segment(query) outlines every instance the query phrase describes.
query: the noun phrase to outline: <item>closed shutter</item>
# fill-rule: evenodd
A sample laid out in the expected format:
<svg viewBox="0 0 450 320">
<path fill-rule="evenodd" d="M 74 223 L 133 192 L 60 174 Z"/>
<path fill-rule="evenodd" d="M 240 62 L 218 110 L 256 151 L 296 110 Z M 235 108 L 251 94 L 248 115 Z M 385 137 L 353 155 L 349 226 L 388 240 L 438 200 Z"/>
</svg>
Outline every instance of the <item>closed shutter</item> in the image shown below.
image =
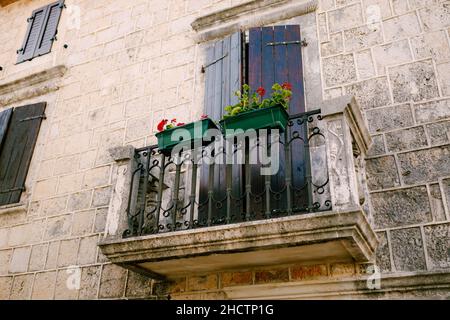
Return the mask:
<svg viewBox="0 0 450 320">
<path fill-rule="evenodd" d="M 249 31 L 249 66 L 248 75 L 250 87 L 254 90 L 262 85 L 270 95 L 273 83 L 280 83 L 291 82 L 293 94 L 288 111 L 290 115 L 300 113 L 305 111 L 301 45 L 300 25 L 287 25 L 271 27 L 254 28 Z M 299 188 L 304 185 L 305 179 L 304 152 L 302 143 L 295 143 L 291 144 L 292 152 L 292 159 L 285 159 L 284 150 L 280 150 L 280 164 L 281 168 L 278 174 L 272 177 L 271 186 L 274 191 L 282 193 L 286 182 L 285 172 L 286 160 L 291 162 L 293 186 Z M 259 194 L 264 193 L 264 177 L 260 175 L 260 166 L 252 165 L 251 175 L 252 193 Z M 283 208 L 286 204 L 284 200 L 286 198 L 283 194 L 280 198 L 275 196 L 271 202 L 274 207 Z M 262 214 L 264 210 L 263 203 L 254 201 L 251 206 L 257 215 Z M 298 129 L 298 124 L 293 124 L 292 131 Z"/>
<path fill-rule="evenodd" d="M 2 147 L 7 131 L 9 123 L 12 113 L 12 109 L 8 109 L 0 113 L 0 155 L 1 153 Z"/>
<path fill-rule="evenodd" d="M 45 103 L 39 103 L 14 109 L 10 121 L 0 156 L 0 205 L 10 204 L 19 202 L 21 194 L 25 186 L 25 181 L 43 117 L 46 105 Z"/>
<path fill-rule="evenodd" d="M 59 1 L 52 4 L 47 7 L 45 22 L 42 29 L 41 36 L 37 45 L 36 50 L 35 56 L 43 55 L 50 52 L 57 33 L 57 29 L 64 4 L 64 1 Z"/>
<path fill-rule="evenodd" d="M 32 59 L 34 56 L 35 51 L 40 35 L 46 14 L 46 7 L 35 10 L 30 17 L 27 32 L 21 49 L 19 49 L 19 53 L 17 63 L 18 63 Z"/>
<path fill-rule="evenodd" d="M 226 38 L 211 45 L 207 50 L 206 64 L 204 65 L 206 81 L 205 104 L 205 112 L 213 121 L 219 121 L 223 116 L 225 106 L 238 103 L 238 98 L 233 94 L 242 87 L 242 34 L 238 32 Z M 209 166 L 203 165 L 201 169 L 200 190 L 200 203 L 206 203 L 208 196 L 208 191 L 212 189 L 214 192 L 214 200 L 225 201 L 227 187 L 232 183 L 233 196 L 238 198 L 241 190 L 240 181 L 241 169 L 237 166 L 232 166 L 227 169 L 233 172 L 226 172 L 226 165 L 214 165 L 214 172 L 210 180 Z M 214 205 L 213 219 L 219 219 L 225 217 L 226 202 L 224 202 L 222 207 Z M 199 220 L 207 221 L 207 208 L 203 206 L 199 212 Z"/>
</svg>

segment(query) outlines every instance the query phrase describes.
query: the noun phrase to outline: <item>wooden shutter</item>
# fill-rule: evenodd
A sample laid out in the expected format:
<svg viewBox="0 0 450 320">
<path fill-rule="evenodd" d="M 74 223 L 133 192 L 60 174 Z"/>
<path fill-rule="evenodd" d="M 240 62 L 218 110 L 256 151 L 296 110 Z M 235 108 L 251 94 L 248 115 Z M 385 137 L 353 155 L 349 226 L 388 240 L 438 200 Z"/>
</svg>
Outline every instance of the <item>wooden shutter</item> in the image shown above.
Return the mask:
<svg viewBox="0 0 450 320">
<path fill-rule="evenodd" d="M 29 18 L 29 22 L 28 27 L 24 41 L 21 49 L 19 49 L 19 53 L 17 63 L 18 63 L 32 59 L 34 56 L 36 46 L 38 42 L 44 21 L 46 13 L 46 7 L 38 9 L 33 12 L 31 18 Z"/>
<path fill-rule="evenodd" d="M 281 84 L 287 82 L 292 84 L 293 97 L 290 103 L 289 114 L 297 114 L 305 111 L 302 61 L 300 25 L 288 25 L 282 26 L 256 28 L 250 29 L 249 34 L 249 55 L 248 80 L 250 87 L 255 90 L 262 85 L 270 95 L 272 85 L 275 83 Z M 286 161 L 291 161 L 293 176 L 292 175 L 294 187 L 299 187 L 304 184 L 304 180 L 305 174 L 303 146 L 298 143 L 292 144 L 292 158 L 286 160 L 284 154 L 284 150 L 280 150 L 280 163 L 281 169 L 278 174 L 272 177 L 271 185 L 273 190 L 278 191 L 282 191 L 285 181 L 285 169 Z M 264 177 L 260 175 L 260 167 L 256 165 L 252 165 L 251 176 L 252 192 L 258 194 L 264 192 Z M 272 204 L 281 208 L 285 206 L 284 197 L 283 195 L 280 200 L 276 199 L 272 199 Z M 261 213 L 264 209 L 262 208 L 263 204 L 259 203 L 252 203 L 252 207 L 257 213 Z M 297 124 L 291 129 L 293 130 L 297 129 Z"/>
<path fill-rule="evenodd" d="M 5 138 L 9 123 L 12 113 L 12 109 L 8 109 L 0 113 L 0 154 L 2 148 L 3 142 Z"/>
<path fill-rule="evenodd" d="M 220 121 L 224 113 L 225 106 L 237 103 L 238 99 L 234 94 L 237 90 L 241 90 L 242 82 L 242 34 L 238 32 L 230 36 L 213 44 L 207 49 L 206 62 L 204 66 L 206 83 L 205 100 L 205 114 L 215 121 Z M 214 197 L 217 200 L 223 200 L 226 196 L 227 181 L 226 172 L 226 165 L 214 165 L 213 181 Z M 207 200 L 209 185 L 209 166 L 203 165 L 201 169 L 200 190 L 200 203 Z M 241 169 L 234 165 L 232 169 L 231 180 L 234 197 L 238 197 L 241 189 L 240 182 Z M 226 202 L 222 208 L 214 207 L 213 218 L 223 217 L 226 209 Z M 206 211 L 199 211 L 199 220 L 205 220 Z"/>
<path fill-rule="evenodd" d="M 58 1 L 48 6 L 46 12 L 45 22 L 42 28 L 41 35 L 36 48 L 35 56 L 43 55 L 50 52 L 57 33 L 57 29 L 64 4 L 64 1 Z"/>
<path fill-rule="evenodd" d="M 10 204 L 19 202 L 21 194 L 25 186 L 25 181 L 28 171 L 42 120 L 46 114 L 44 114 L 46 103 L 39 103 L 14 109 L 10 121 L 0 156 L 0 205 Z"/>
<path fill-rule="evenodd" d="M 33 59 L 34 57 L 48 53 L 50 51 L 57 32 L 57 28 L 60 18 L 62 9 L 64 5 L 64 0 L 60 0 L 47 6 L 34 10 L 29 20 L 28 28 L 26 34 L 22 47 L 19 51 L 17 63 L 18 63 Z"/>
</svg>

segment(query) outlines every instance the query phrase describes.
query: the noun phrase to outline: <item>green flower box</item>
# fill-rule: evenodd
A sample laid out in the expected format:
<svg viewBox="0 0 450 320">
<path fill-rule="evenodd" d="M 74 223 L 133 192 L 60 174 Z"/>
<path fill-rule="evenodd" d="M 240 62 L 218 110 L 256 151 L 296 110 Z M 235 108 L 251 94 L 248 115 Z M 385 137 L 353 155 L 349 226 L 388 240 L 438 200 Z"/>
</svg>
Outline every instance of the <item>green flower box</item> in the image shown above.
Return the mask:
<svg viewBox="0 0 450 320">
<path fill-rule="evenodd" d="M 225 137 L 231 137 L 236 135 L 236 133 L 227 132 L 227 130 L 236 130 L 240 129 L 245 131 L 249 129 L 278 129 L 282 132 L 284 132 L 288 123 L 289 115 L 283 106 L 278 105 L 272 107 L 254 110 L 236 115 L 237 116 L 230 117 L 220 121 L 220 126 Z"/>
<path fill-rule="evenodd" d="M 162 131 L 156 134 L 158 141 L 158 147 L 161 152 L 167 155 L 170 153 L 175 146 L 182 142 L 186 144 L 189 148 L 193 148 L 195 141 L 202 140 L 205 134 L 208 129 L 218 129 L 215 123 L 211 119 L 207 118 L 196 122 L 189 123 L 185 125 Z M 182 136 L 176 141 L 172 140 L 172 135 L 175 131 L 181 129 L 189 130 L 188 131 L 190 135 L 190 140 L 184 140 Z M 207 145 L 212 141 L 203 141 L 201 145 Z M 190 143 L 187 142 L 190 141 Z"/>
</svg>

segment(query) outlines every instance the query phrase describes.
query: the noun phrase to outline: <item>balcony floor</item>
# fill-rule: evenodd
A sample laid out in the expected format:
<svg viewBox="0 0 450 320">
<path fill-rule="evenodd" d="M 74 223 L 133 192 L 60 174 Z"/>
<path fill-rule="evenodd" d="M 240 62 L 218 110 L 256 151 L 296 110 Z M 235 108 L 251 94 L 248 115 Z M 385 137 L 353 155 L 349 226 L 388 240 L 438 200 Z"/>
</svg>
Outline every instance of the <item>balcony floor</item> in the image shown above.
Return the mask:
<svg viewBox="0 0 450 320">
<path fill-rule="evenodd" d="M 230 225 L 191 230 L 132 238 L 119 241 L 103 241 L 100 245 L 102 251 L 112 262 L 134 270 L 150 274 L 157 278 L 174 278 L 186 275 L 285 264 L 327 261 L 347 261 L 368 262 L 372 257 L 378 241 L 362 210 L 358 208 L 344 212 L 324 212 Z"/>
</svg>

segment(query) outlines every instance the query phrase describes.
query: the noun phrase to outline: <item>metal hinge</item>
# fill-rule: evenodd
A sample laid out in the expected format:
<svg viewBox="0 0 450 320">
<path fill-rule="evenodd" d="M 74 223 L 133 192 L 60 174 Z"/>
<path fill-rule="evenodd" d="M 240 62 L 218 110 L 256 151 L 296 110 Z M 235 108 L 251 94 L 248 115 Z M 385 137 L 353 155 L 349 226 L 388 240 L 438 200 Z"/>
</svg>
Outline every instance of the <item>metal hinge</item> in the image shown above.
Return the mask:
<svg viewBox="0 0 450 320">
<path fill-rule="evenodd" d="M 0 194 L 9 193 L 9 192 L 22 191 L 22 192 L 25 191 L 25 187 L 20 187 L 18 188 L 13 188 L 5 190 L 0 190 Z"/>
<path fill-rule="evenodd" d="M 307 40 L 301 40 L 296 41 L 289 41 L 275 42 L 271 42 L 267 43 L 267 46 L 287 45 L 294 44 L 299 44 L 303 47 L 305 47 L 309 44 L 305 41 Z"/>
<path fill-rule="evenodd" d="M 23 122 L 37 119 L 47 119 L 46 115 L 45 114 L 43 115 L 31 117 L 26 118 L 19 121 L 19 122 Z"/>
<path fill-rule="evenodd" d="M 222 60 L 223 59 L 228 56 L 228 53 L 225 54 L 225 55 L 219 58 L 204 66 L 202 66 L 201 72 L 204 73 L 205 73 L 206 69 L 207 68 Z"/>
</svg>

